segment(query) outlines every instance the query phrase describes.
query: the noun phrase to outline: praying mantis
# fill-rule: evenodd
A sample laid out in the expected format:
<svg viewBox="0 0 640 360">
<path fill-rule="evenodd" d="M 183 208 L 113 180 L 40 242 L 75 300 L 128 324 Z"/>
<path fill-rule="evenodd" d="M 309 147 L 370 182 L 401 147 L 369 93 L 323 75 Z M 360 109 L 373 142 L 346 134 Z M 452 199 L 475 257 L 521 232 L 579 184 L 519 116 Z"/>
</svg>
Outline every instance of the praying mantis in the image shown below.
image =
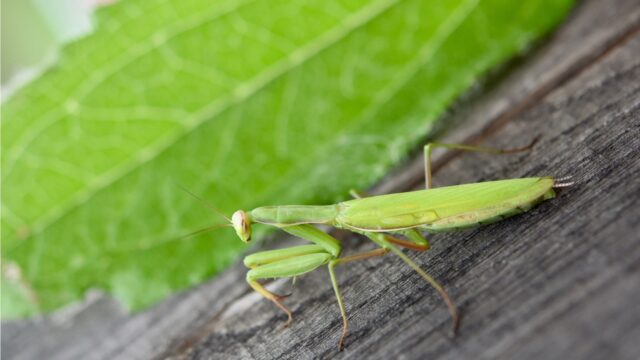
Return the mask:
<svg viewBox="0 0 640 360">
<path fill-rule="evenodd" d="M 431 153 L 433 148 L 440 147 L 458 150 L 502 154 L 524 151 L 533 147 L 537 139 L 526 147 L 509 150 L 456 144 L 431 143 L 424 146 L 425 178 L 426 190 L 365 197 L 352 192 L 355 199 L 331 205 L 292 205 L 259 207 L 249 211 L 237 210 L 226 225 L 233 227 L 240 240 L 246 243 L 251 241 L 251 225 L 258 223 L 276 227 L 294 236 L 309 241 L 311 244 L 255 253 L 244 257 L 244 263 L 249 269 L 246 275 L 246 280 L 250 287 L 280 308 L 287 316 L 285 327 L 292 322 L 292 313 L 282 302 L 284 297 L 268 290 L 258 280 L 296 277 L 326 265 L 328 270 L 343 322 L 343 332 L 338 344 L 339 350 L 343 350 L 348 331 L 348 319 L 334 270 L 338 265 L 383 255 L 392 252 L 413 269 L 437 291 L 445 302 L 452 319 L 454 333 L 458 326 L 459 315 L 454 303 L 445 290 L 437 281 L 400 250 L 402 248 L 424 252 L 430 248 L 429 242 L 420 231 L 432 232 L 457 230 L 498 221 L 510 216 L 527 211 L 542 201 L 555 197 L 554 189 L 572 185 L 572 182 L 563 182 L 568 178 L 536 177 L 501 180 L 433 188 L 431 178 Z M 364 235 L 380 247 L 373 250 L 353 255 L 341 257 L 342 246 L 337 239 L 319 229 L 313 225 L 326 225 Z"/>
</svg>

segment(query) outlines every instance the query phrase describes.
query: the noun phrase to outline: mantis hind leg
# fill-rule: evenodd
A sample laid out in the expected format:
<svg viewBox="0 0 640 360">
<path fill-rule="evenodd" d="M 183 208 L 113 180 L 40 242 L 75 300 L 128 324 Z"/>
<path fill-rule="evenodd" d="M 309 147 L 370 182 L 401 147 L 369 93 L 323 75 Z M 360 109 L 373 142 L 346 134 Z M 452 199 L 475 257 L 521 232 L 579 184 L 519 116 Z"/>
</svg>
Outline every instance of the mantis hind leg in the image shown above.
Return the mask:
<svg viewBox="0 0 640 360">
<path fill-rule="evenodd" d="M 384 239 L 389 242 L 402 247 L 417 251 L 425 251 L 430 249 L 430 245 L 427 239 L 423 236 L 417 230 L 411 229 L 402 233 L 411 241 L 401 239 L 388 235 L 384 235 Z"/>
<path fill-rule="evenodd" d="M 434 288 L 436 289 L 443 299 L 446 304 L 453 321 L 452 332 L 455 333 L 458 327 L 459 321 L 459 315 L 455 305 L 441 284 L 439 283 L 431 276 L 423 270 L 412 260 L 408 257 L 399 249 L 390 242 L 387 237 L 379 233 L 365 233 L 371 240 L 383 248 L 387 249 L 395 254 L 403 260 L 408 265 L 413 269 Z"/>
<path fill-rule="evenodd" d="M 486 147 L 473 146 L 461 144 L 435 143 L 436 142 L 430 143 L 424 146 L 425 181 L 425 185 L 427 189 L 433 188 L 432 187 L 431 153 L 433 148 L 438 147 L 466 151 L 490 153 L 497 154 L 508 154 L 530 150 L 535 145 L 539 139 L 535 138 L 531 143 L 524 147 L 509 149 L 502 149 Z"/>
</svg>

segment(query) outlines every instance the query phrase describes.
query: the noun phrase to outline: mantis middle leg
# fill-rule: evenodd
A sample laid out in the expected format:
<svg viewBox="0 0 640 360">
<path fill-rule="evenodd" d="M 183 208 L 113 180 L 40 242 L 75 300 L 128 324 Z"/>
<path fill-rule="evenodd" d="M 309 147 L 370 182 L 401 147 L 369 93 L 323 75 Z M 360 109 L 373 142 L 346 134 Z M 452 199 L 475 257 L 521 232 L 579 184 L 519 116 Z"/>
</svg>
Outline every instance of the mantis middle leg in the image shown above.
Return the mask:
<svg viewBox="0 0 640 360">
<path fill-rule="evenodd" d="M 339 342 L 339 351 L 342 351 L 348 331 L 348 320 L 345 307 L 342 298 L 338 285 L 334 269 L 336 265 L 364 259 L 372 257 L 384 255 L 390 251 L 382 247 L 374 250 L 354 255 L 333 260 L 329 262 L 328 268 L 332 284 L 338 303 L 343 322 L 343 332 Z"/>
<path fill-rule="evenodd" d="M 344 344 L 348 331 L 348 320 L 345 307 L 341 295 L 336 278 L 334 269 L 336 265 L 365 259 L 377 256 L 381 256 L 386 254 L 391 250 L 387 247 L 383 247 L 369 251 L 336 259 L 330 261 L 328 266 L 332 284 L 338 303 L 343 321 L 343 333 L 339 342 L 339 347 L 340 351 L 344 348 Z M 389 235 L 380 233 L 362 233 L 369 237 L 374 236 L 386 242 L 393 243 L 400 246 L 419 251 L 424 251 L 429 249 L 428 241 L 417 231 L 413 230 L 410 234 L 405 234 L 411 241 L 399 239 Z"/>
<path fill-rule="evenodd" d="M 445 302 L 452 317 L 453 321 L 453 325 L 452 329 L 455 334 L 459 323 L 459 314 L 453 302 L 441 284 L 440 284 L 431 276 L 423 270 L 400 250 L 395 245 L 419 251 L 425 251 L 429 249 L 430 245 L 427 239 L 416 229 L 409 229 L 401 232 L 408 240 L 402 240 L 386 234 L 375 232 L 361 232 L 382 248 L 377 250 L 383 255 L 391 251 L 397 255 L 438 291 Z M 537 139 L 525 148 L 520 149 L 506 150 L 474 147 L 463 145 L 430 143 L 425 146 L 425 165 L 427 188 L 431 187 L 431 174 L 430 159 L 432 146 L 440 146 L 472 151 L 485 151 L 502 153 L 526 150 L 534 145 Z M 346 332 L 347 325 L 345 312 L 337 289 L 334 285 L 338 297 L 345 324 L 345 332 L 341 341 L 342 346 Z M 365 196 L 352 189 L 349 194 L 355 198 L 361 198 Z M 332 263 L 330 263 L 330 269 L 333 283 L 335 283 Z"/>
</svg>

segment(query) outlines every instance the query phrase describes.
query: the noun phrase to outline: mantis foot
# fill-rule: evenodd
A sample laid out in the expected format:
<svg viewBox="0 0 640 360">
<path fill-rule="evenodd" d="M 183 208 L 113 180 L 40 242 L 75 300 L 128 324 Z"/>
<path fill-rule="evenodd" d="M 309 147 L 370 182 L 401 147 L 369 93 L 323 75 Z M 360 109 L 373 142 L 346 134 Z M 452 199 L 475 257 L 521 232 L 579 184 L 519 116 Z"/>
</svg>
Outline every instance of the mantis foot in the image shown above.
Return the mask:
<svg viewBox="0 0 640 360">
<path fill-rule="evenodd" d="M 292 316 L 292 312 L 280 301 L 287 296 L 274 295 L 272 299 L 271 297 L 271 299 L 280 309 L 286 313 L 288 318 L 286 322 L 283 324 L 283 328 L 285 328 L 289 327 L 292 322 L 293 317 Z"/>
</svg>

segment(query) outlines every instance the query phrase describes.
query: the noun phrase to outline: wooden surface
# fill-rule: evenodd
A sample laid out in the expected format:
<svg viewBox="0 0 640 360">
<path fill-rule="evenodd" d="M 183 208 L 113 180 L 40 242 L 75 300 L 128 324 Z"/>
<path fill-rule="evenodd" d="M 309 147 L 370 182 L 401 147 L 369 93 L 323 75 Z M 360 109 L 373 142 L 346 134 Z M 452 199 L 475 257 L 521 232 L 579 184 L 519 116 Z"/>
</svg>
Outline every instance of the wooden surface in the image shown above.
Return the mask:
<svg viewBox="0 0 640 360">
<path fill-rule="evenodd" d="M 574 176 L 578 184 L 527 213 L 499 223 L 463 232 L 432 235 L 430 252 L 409 255 L 444 284 L 462 312 L 461 329 L 455 338 L 449 337 L 450 318 L 439 296 L 403 263 L 392 256 L 345 265 L 337 270 L 351 324 L 345 352 L 336 352 L 342 324 L 326 269 L 298 278 L 293 295 L 285 301 L 294 312 L 294 322 L 288 330 L 280 327 L 285 318 L 273 305 L 248 290 L 244 283 L 245 269 L 238 263 L 220 276 L 196 288 L 174 296 L 143 313 L 127 315 L 114 300 L 100 294 L 89 294 L 85 302 L 44 318 L 2 324 L 2 357 L 6 359 L 108 359 L 119 358 L 272 359 L 352 358 L 461 359 L 494 358 L 540 359 L 637 359 L 640 354 L 640 66 L 640 6 L 636 0 L 593 0 L 580 3 L 565 24 L 531 53 L 492 75 L 483 88 L 469 95 L 446 116 L 445 123 L 466 122 L 452 131 L 442 128 L 438 136 L 450 141 L 481 140 L 486 144 L 507 147 L 523 145 L 539 134 L 542 141 L 529 153 L 499 157 L 473 154 L 439 156 L 440 171 L 435 176 L 436 186 L 503 178 L 543 175 Z M 405 190 L 420 185 L 421 161 L 418 156 L 390 174 L 374 191 L 379 192 Z M 357 237 L 339 234 L 345 241 L 346 255 L 373 248 L 371 243 Z M 278 280 L 272 285 L 285 293 L 290 284 Z M 276 244 L 285 245 L 295 241 L 279 235 Z M 272 248 L 274 240 L 262 246 Z"/>
</svg>

